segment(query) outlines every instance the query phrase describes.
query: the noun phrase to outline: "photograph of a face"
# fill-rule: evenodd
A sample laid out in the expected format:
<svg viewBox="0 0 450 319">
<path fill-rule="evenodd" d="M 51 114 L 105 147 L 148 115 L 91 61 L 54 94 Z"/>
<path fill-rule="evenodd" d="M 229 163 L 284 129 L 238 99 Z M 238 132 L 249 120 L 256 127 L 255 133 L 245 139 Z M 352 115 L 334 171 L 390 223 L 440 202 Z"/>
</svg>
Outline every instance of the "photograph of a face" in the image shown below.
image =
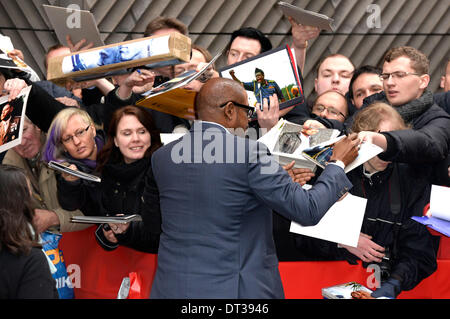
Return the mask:
<svg viewBox="0 0 450 319">
<path fill-rule="evenodd" d="M 8 101 L 8 96 L 5 96 L 0 99 L 0 153 L 4 152 L 20 144 L 22 139 L 23 124 L 25 115 L 26 106 L 30 89 L 30 87 L 26 87 L 17 98 L 9 102 Z"/>
<path fill-rule="evenodd" d="M 220 76 L 224 78 L 229 78 L 241 83 L 247 92 L 250 106 L 260 107 L 265 99 L 269 102 L 268 97 L 274 94 L 277 94 L 281 109 L 300 104 L 304 102 L 304 97 L 299 78 L 298 70 L 292 53 L 288 45 L 270 51 L 238 63 L 228 66 L 219 70 Z"/>
</svg>

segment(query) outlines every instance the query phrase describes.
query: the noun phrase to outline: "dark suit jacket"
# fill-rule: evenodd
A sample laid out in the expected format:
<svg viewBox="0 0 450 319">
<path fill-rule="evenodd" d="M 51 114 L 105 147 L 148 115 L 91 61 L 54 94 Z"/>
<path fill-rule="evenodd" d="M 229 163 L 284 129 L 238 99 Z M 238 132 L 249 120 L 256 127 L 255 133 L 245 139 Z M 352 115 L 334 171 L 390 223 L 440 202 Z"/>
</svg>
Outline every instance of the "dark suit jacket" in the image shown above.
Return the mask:
<svg viewBox="0 0 450 319">
<path fill-rule="evenodd" d="M 233 135 L 220 125 L 206 122 L 196 122 L 190 132 L 181 139 L 171 143 L 155 152 L 152 159 L 153 174 L 159 191 L 162 220 L 162 229 L 158 257 L 158 265 L 151 293 L 151 298 L 284 298 L 272 233 L 272 209 L 303 225 L 315 225 L 335 202 L 352 187 L 343 170 L 335 165 L 328 165 L 311 191 L 304 191 L 300 185 L 293 182 L 289 176 L 270 155 L 266 147 L 261 143 Z"/>
</svg>

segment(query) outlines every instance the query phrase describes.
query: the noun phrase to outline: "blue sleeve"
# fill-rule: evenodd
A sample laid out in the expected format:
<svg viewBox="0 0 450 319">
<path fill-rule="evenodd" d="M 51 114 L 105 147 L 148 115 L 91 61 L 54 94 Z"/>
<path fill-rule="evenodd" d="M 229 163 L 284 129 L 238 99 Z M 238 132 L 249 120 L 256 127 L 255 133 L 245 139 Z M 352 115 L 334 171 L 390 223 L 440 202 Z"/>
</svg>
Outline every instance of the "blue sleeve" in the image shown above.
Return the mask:
<svg viewBox="0 0 450 319">
<path fill-rule="evenodd" d="M 328 165 L 318 179 L 311 190 L 305 191 L 298 183 L 294 183 L 288 174 L 274 159 L 263 144 L 259 143 L 255 143 L 252 147 L 256 148 L 249 153 L 258 158 L 250 158 L 249 163 L 249 171 L 248 175 L 250 187 L 257 197 L 269 207 L 276 211 L 285 217 L 304 226 L 309 226 L 317 224 L 333 204 L 341 197 L 350 190 L 352 186 L 343 169 L 335 165 Z"/>
<path fill-rule="evenodd" d="M 242 82 L 243 85 L 245 90 L 249 91 L 253 91 L 254 93 L 255 89 L 254 82 Z"/>
</svg>

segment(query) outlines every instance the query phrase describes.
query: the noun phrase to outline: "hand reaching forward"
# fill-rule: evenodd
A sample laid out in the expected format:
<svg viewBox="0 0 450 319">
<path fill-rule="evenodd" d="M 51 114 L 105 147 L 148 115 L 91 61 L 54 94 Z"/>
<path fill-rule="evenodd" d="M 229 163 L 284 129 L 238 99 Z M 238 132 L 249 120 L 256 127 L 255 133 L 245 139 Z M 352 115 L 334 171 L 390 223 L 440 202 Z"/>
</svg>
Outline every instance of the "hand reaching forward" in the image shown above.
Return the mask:
<svg viewBox="0 0 450 319">
<path fill-rule="evenodd" d="M 141 70 L 137 70 L 130 74 L 120 86 L 117 93 L 123 99 L 127 99 L 133 93 L 140 94 L 149 91 L 153 86 L 155 78 L 154 72 L 149 70 L 143 69 L 139 69 Z"/>
<path fill-rule="evenodd" d="M 296 23 L 294 19 L 290 17 L 288 17 L 289 22 L 291 23 L 292 29 L 292 35 L 294 47 L 299 48 L 305 48 L 305 45 L 306 41 L 313 39 L 319 36 L 321 30 L 317 27 L 304 25 Z"/>
<path fill-rule="evenodd" d="M 28 86 L 24 80 L 17 78 L 7 80 L 4 84 L 3 90 L 4 92 L 2 93 L 9 95 L 9 97 L 8 101 L 10 102 L 15 99 L 16 99 L 19 94 L 20 94 L 21 90 L 27 87 Z"/>
<path fill-rule="evenodd" d="M 94 43 L 93 42 L 87 43 L 87 39 L 83 39 L 78 42 L 74 44 L 71 39 L 70 35 L 66 35 L 66 39 L 69 49 L 70 47 L 71 52 L 76 52 L 90 49 L 90 48 L 94 47 Z"/>
<path fill-rule="evenodd" d="M 385 248 L 379 245 L 372 241 L 372 237 L 363 233 L 361 233 L 359 237 L 357 248 L 345 245 L 340 245 L 351 253 L 359 258 L 364 262 L 375 262 L 379 263 L 385 255 L 383 252 L 385 251 Z"/>
</svg>

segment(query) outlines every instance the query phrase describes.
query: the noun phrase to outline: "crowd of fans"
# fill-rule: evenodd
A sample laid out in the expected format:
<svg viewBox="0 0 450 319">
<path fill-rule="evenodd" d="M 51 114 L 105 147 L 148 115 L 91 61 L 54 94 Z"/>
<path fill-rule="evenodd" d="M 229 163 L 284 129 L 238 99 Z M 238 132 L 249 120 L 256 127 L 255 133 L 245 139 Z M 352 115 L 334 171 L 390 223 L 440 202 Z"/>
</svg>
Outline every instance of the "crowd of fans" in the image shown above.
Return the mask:
<svg viewBox="0 0 450 319">
<path fill-rule="evenodd" d="M 97 243 L 107 250 L 113 250 L 121 245 L 149 253 L 158 253 L 161 230 L 160 196 L 169 196 L 159 192 L 157 183 L 150 178 L 152 154 L 162 147 L 160 133 L 188 133 L 194 122 L 168 114 L 135 106 L 136 102 L 150 89 L 187 71 L 197 70 L 213 58 L 205 48 L 193 44 L 191 62 L 152 70 L 142 68 L 131 73 L 63 88 L 48 81 L 31 82 L 25 74 L 0 68 L 0 93 L 13 99 L 24 87 L 31 86 L 21 144 L 0 155 L 0 263 L 6 267 L 0 274 L 0 298 L 58 298 L 45 257 L 40 253 L 39 234 L 44 231 L 60 233 L 82 230 L 92 225 L 71 223 L 70 217 L 85 215 L 110 215 L 119 212 L 142 215 L 142 221 L 125 224 L 101 224 L 95 231 Z M 312 128 L 334 128 L 345 134 L 356 133 L 361 141 L 374 143 L 383 149 L 383 153 L 350 172 L 347 176 L 354 186 L 349 193 L 369 199 L 367 206 L 358 246 L 350 247 L 290 233 L 289 220 L 273 211 L 273 237 L 279 261 L 310 260 L 346 260 L 352 263 L 361 259 L 366 267 L 369 263 L 388 264 L 382 284 L 371 296 L 395 298 L 403 290 L 409 290 L 435 271 L 438 241 L 430 235 L 424 226 L 413 221 L 410 216 L 419 216 L 430 199 L 431 184 L 450 186 L 450 59 L 443 67 L 441 83 L 442 92 L 429 92 L 429 61 L 423 53 L 413 47 L 395 47 L 387 52 L 380 66 L 355 66 L 345 55 L 335 54 L 325 57 L 317 66 L 313 93 L 299 105 L 282 110 L 275 107 L 256 109 L 256 117 L 248 119 L 250 127 L 269 130 L 282 118 Z M 260 31 L 253 28 L 244 28 L 234 31 L 225 52 L 228 66 L 273 49 L 270 40 Z M 303 70 L 309 40 L 319 37 L 320 30 L 314 27 L 301 25 L 289 18 L 292 28 L 292 38 L 299 71 Z M 150 22 L 144 36 L 152 36 L 175 32 L 189 36 L 188 27 L 176 19 L 160 17 Z M 58 173 L 48 167 L 50 161 L 62 162 L 75 170 L 100 176 L 101 183 L 97 184 L 63 173 Z M 321 174 L 321 169 L 314 172 L 289 165 L 283 168 L 296 182 L 314 184 Z M 10 108 L 6 106 L 1 110 L 0 145 L 15 122 Z M 46 59 L 88 48 L 69 42 L 69 46 L 58 45 L 49 48 Z M 187 88 L 199 92 L 205 83 L 195 80 Z M 20 50 L 10 53 L 23 59 Z M 218 77 L 217 71 L 211 70 L 210 77 Z"/>
</svg>

